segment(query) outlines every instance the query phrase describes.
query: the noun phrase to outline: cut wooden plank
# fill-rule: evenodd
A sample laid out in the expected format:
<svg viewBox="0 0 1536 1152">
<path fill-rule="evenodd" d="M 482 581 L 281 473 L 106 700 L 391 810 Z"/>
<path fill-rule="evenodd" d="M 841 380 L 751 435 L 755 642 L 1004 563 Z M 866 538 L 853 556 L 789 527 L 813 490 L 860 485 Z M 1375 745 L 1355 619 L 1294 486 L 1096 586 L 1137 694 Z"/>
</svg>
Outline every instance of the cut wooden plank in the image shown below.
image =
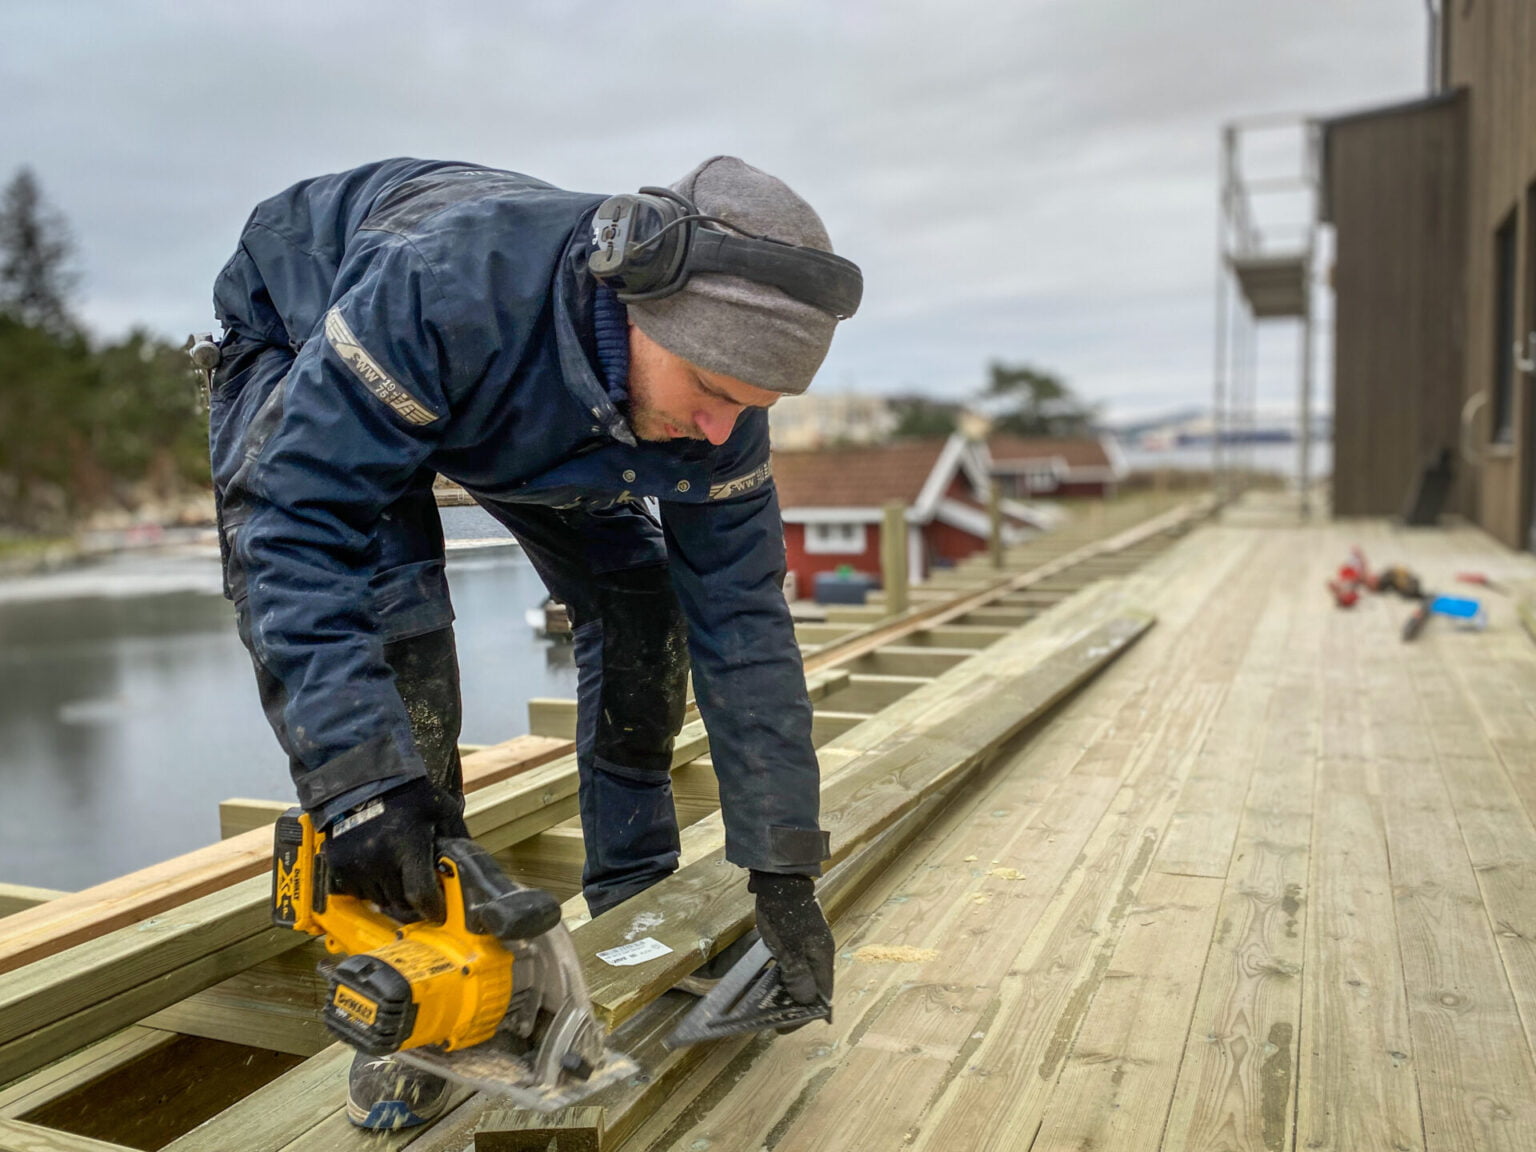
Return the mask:
<svg viewBox="0 0 1536 1152">
<path fill-rule="evenodd" d="M 1043 664 L 997 684 L 962 717 L 953 718 L 942 735 L 917 733 L 890 752 L 873 750 L 865 767 L 842 774 L 823 791 L 822 825 L 832 833 L 834 864 L 895 821 L 920 798 L 924 789 L 939 786 L 975 766 L 981 754 L 995 748 L 1119 654 L 1151 624 L 1150 616 L 1126 614 L 1105 622 Z M 583 944 L 589 955 L 632 939 L 634 916 L 645 915 L 652 936 L 672 948 L 674 954 L 635 968 L 611 969 L 594 959 L 585 967 L 596 1014 L 612 1028 L 692 969 L 717 938 L 736 935 L 750 914 L 750 901 L 739 876 L 716 856 L 685 868 L 618 909 L 586 926 Z"/>
<path fill-rule="evenodd" d="M 1035 610 L 1024 607 L 994 607 L 975 609 L 959 619 L 958 624 L 965 626 L 996 626 L 1012 628 L 1025 624 L 1039 613 Z"/>
<path fill-rule="evenodd" d="M 5 917 L 68 895 L 64 890 L 16 884 L 0 884 L 0 917 Z"/>
<path fill-rule="evenodd" d="M 975 650 L 966 648 L 954 649 L 905 645 L 889 645 L 858 657 L 850 666 L 850 671 L 856 674 L 867 674 L 933 678 L 975 655 Z"/>
<path fill-rule="evenodd" d="M 912 645 L 947 649 L 966 648 L 980 649 L 988 647 L 1014 631 L 1013 627 L 949 624 L 932 626 L 915 631 L 907 642 Z"/>
<path fill-rule="evenodd" d="M 326 957 L 322 943 L 315 941 L 266 961 L 147 1017 L 142 1023 L 156 1028 L 308 1057 L 322 1051 L 333 1042 L 320 1017 L 327 993 L 326 979 L 317 971 L 317 964 Z"/>
<path fill-rule="evenodd" d="M 1306 1012 L 1301 1035 L 1296 1128 L 1297 1146 L 1334 1152 L 1393 1152 L 1424 1147 L 1400 964 L 1383 821 L 1376 798 L 1348 789 L 1325 757 L 1320 783 L 1323 802 L 1318 804 L 1303 994 Z"/>
<path fill-rule="evenodd" d="M 264 800 L 239 797 L 220 801 L 218 808 L 218 813 L 221 841 L 258 829 L 270 829 L 287 810 L 295 805 L 296 801 Z"/>
<path fill-rule="evenodd" d="M 841 640 L 854 635 L 861 629 L 855 624 L 829 624 L 797 623 L 794 628 L 796 639 L 802 645 L 823 645 Z"/>
<path fill-rule="evenodd" d="M 1320 689 L 1315 675 L 1320 613 L 1306 613 L 1282 640 L 1261 627 L 1254 634 L 1258 645 L 1279 640 L 1278 651 L 1286 654 L 1286 668 L 1274 692 L 1266 722 L 1250 739 L 1263 745 L 1245 802 L 1218 910 L 1220 929 L 1211 947 L 1195 1010 L 1192 1036 L 1206 1038 L 1191 1044 L 1182 1064 L 1167 1127 L 1169 1135 L 1190 1147 L 1224 1146 L 1257 1151 L 1291 1147 L 1300 1024 L 1312 803 L 1318 754 Z M 1196 950 L 1192 943 L 1186 954 L 1193 968 Z"/>
<path fill-rule="evenodd" d="M 931 682 L 931 677 L 857 675 L 850 676 L 848 686 L 826 698 L 825 707 L 840 711 L 874 713 L 884 710 L 925 684 Z"/>
<path fill-rule="evenodd" d="M 819 708 L 813 713 L 811 738 L 813 746 L 819 747 L 837 739 L 870 718 L 871 713 L 835 711 Z"/>
<path fill-rule="evenodd" d="M 1225 577 L 1224 565 L 1242 553 L 1214 565 L 1198 552 L 1190 553 L 1176 575 L 1149 573 L 1165 592 L 1152 598 L 1161 619 L 1151 647 L 1136 650 L 1087 695 L 1092 705 L 1101 688 L 1129 677 L 1136 686 L 1100 738 L 1121 728 L 1155 726 L 1151 739 L 1133 741 L 1129 760 L 1122 761 L 1122 791 L 1071 870 L 1062 878 L 1051 904 L 1009 970 L 999 993 L 1000 1010 L 926 1117 L 912 1147 L 933 1151 L 960 1147 L 1008 1152 L 1022 1145 L 1060 1103 L 1051 1093 L 1084 1019 L 1112 971 L 1113 950 L 1155 854 L 1157 833 L 1171 814 L 1179 786 L 1208 733 L 1227 686 L 1190 673 L 1243 650 L 1260 612 L 1256 604 L 1243 598 L 1210 595 Z M 1082 766 L 1092 778 L 1101 775 L 1090 754 Z"/>
<path fill-rule="evenodd" d="M 256 933 L 275 934 L 269 923 L 252 922 L 250 910 L 254 904 L 265 910 L 270 900 L 270 881 L 260 876 L 50 958 L 46 964 L 33 965 L 0 979 L 0 1043 L 15 1039 L 134 986 L 180 968 L 192 960 L 243 941 Z M 283 942 L 301 939 L 298 934 L 285 930 Z"/>
<path fill-rule="evenodd" d="M 267 828 L 255 830 L 17 913 L 0 921 L 0 973 L 8 972 L 42 956 L 57 952 L 266 872 L 271 862 L 271 832 Z M 465 759 L 466 788 L 502 784 L 514 776 L 548 763 L 554 754 L 550 741 L 525 736 Z M 558 741 L 555 747 L 569 749 L 570 744 Z"/>
<path fill-rule="evenodd" d="M 1149 1146 L 1148 1135 L 1162 1130 L 1185 1046 L 1203 966 L 1193 956 L 1203 958 L 1204 946 L 1214 932 L 1221 880 L 1151 873 L 1144 880 L 1101 984 L 1063 1066 L 1050 1109 L 1033 1140 L 1037 1152 L 1090 1148 L 1104 1152 L 1142 1152 Z"/>
<path fill-rule="evenodd" d="M 1369 641 L 1360 628 L 1371 623 L 1334 615 L 1323 637 L 1321 656 L 1321 754 L 1315 801 L 1302 996 L 1304 1011 L 1299 1048 L 1296 1147 L 1334 1152 L 1393 1152 L 1424 1147 L 1390 873 L 1385 824 L 1374 780 L 1370 714 L 1357 654 Z"/>
<path fill-rule="evenodd" d="M 527 705 L 529 732 L 534 735 L 569 740 L 576 739 L 577 713 L 577 700 L 535 697 L 529 700 Z"/>
<path fill-rule="evenodd" d="M 1058 870 L 1071 864 L 1117 781 L 1076 775 L 1050 791 L 1142 682 L 1148 667 L 1175 666 L 1146 645 L 1165 639 L 1160 628 L 1052 715 L 1043 729 L 1015 747 L 995 789 L 978 793 L 967 784 L 963 799 L 945 812 L 919 842 L 929 848 L 911 849 L 880 873 L 854 906 L 832 919 L 840 943 L 838 1008 L 831 1029 L 811 1028 L 786 1038 L 716 1046 L 686 1085 L 659 1104 L 636 1105 L 646 1119 L 627 1147 L 646 1149 L 697 1147 L 754 1149 L 780 1145 L 792 1122 L 816 1133 L 810 1112 L 824 1105 L 860 1115 L 873 1126 L 891 1123 L 894 1147 L 906 1142 L 900 1127 L 924 1107 L 927 1097 L 908 1092 L 894 1108 L 866 1112 L 837 1078 L 845 1046 L 870 1038 L 895 1059 L 890 1041 L 898 1036 L 927 1052 L 962 1037 L 950 1074 L 962 1074 L 975 1029 L 985 1030 L 989 1001 L 976 1017 L 962 1012 L 974 986 L 987 987 L 1015 962 L 1007 938 L 1018 928 L 1028 928 L 1036 883 L 1052 896 Z M 939 955 L 924 966 L 865 964 L 853 958 L 863 944 L 932 947 Z M 989 828 L 1016 833 L 1012 845 L 994 849 L 989 841 Z M 978 904 L 946 887 L 951 875 L 988 904 Z M 1010 867 L 995 877 L 979 876 L 994 855 Z M 853 1146 L 882 1146 L 879 1140 L 861 1140 Z M 938 1147 L 971 1147 L 964 1139 Z"/>
<path fill-rule="evenodd" d="M 865 625 L 875 623 L 892 614 L 883 604 L 844 605 L 830 604 L 825 607 L 825 619 L 828 624 L 839 625 Z"/>
</svg>

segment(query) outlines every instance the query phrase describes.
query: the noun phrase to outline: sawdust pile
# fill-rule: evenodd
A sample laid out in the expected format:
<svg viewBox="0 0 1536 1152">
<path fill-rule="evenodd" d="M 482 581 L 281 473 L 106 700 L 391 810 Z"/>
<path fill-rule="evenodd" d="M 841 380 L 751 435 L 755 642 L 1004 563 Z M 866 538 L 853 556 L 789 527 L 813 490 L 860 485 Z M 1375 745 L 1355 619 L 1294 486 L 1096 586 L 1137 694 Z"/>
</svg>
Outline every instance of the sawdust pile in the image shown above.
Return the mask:
<svg viewBox="0 0 1536 1152">
<path fill-rule="evenodd" d="M 990 877 L 1013 881 L 1021 880 L 1025 879 L 1025 875 L 1021 872 L 1011 867 L 996 867 L 989 870 L 986 874 Z"/>
<path fill-rule="evenodd" d="M 922 963 L 936 959 L 939 954 L 937 950 L 900 946 L 867 945 L 856 950 L 853 955 L 855 960 L 870 963 Z"/>
</svg>

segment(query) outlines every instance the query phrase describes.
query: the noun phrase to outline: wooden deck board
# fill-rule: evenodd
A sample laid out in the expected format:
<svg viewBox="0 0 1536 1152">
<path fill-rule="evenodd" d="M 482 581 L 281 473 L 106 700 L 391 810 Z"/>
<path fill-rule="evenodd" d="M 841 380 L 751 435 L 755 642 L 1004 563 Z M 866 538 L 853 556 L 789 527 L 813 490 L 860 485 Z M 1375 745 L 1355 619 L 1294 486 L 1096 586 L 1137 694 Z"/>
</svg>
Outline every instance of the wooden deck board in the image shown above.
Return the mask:
<svg viewBox="0 0 1536 1152">
<path fill-rule="evenodd" d="M 1423 1150 L 1458 1152 L 1536 1147 L 1536 769 L 1536 649 L 1510 602 L 1475 588 L 1493 610 L 1486 633 L 1457 633 L 1439 619 L 1411 646 L 1397 635 L 1411 604 L 1369 595 L 1350 613 L 1335 609 L 1322 584 L 1358 541 L 1375 564 L 1406 563 L 1449 592 L 1454 571 L 1479 568 L 1504 581 L 1536 580 L 1536 559 L 1507 552 L 1475 530 L 1405 531 L 1370 522 L 1293 526 L 1282 516 L 1253 516 L 1240 525 L 1198 529 L 1147 570 L 1164 588 L 1141 599 L 1159 616 L 1159 628 L 1015 751 L 984 788 L 936 822 L 852 909 L 839 931 L 837 1023 L 719 1046 L 621 1147 L 627 1152 L 706 1147 L 715 1152 L 845 1147 L 936 1149 Z M 909 963 L 874 963 L 858 951 L 871 945 L 928 949 Z M 1015 868 L 1020 880 L 986 877 L 990 868 Z"/>
</svg>

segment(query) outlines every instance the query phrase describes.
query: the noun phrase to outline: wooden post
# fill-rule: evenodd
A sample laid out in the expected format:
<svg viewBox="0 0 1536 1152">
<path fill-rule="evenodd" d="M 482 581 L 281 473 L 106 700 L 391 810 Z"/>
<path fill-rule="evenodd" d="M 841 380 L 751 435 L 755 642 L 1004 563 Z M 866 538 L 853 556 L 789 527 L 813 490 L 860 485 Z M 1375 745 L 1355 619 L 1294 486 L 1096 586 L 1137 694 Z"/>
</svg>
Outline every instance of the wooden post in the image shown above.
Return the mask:
<svg viewBox="0 0 1536 1152">
<path fill-rule="evenodd" d="M 909 602 L 908 540 L 905 504 L 898 501 L 886 504 L 881 534 L 881 565 L 885 610 L 888 615 L 899 616 L 907 610 Z"/>
<path fill-rule="evenodd" d="M 1002 530 L 1003 526 L 1000 487 L 994 477 L 989 487 L 988 501 L 989 523 L 989 543 L 992 566 L 997 569 L 1004 568 L 1004 552 Z"/>
</svg>

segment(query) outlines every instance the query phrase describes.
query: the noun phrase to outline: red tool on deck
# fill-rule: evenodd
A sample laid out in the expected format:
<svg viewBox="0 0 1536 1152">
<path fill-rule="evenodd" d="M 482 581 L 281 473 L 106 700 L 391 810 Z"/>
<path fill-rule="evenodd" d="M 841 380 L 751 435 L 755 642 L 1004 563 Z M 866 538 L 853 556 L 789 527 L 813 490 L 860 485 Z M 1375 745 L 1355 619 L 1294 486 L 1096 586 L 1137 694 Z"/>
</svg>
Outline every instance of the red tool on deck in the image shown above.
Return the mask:
<svg viewBox="0 0 1536 1152">
<path fill-rule="evenodd" d="M 1466 583 L 1485 587 L 1492 591 L 1505 595 L 1509 594 L 1507 588 L 1484 573 L 1478 572 L 1462 572 L 1455 575 L 1456 582 Z"/>
<path fill-rule="evenodd" d="M 1351 550 L 1349 559 L 1338 570 L 1337 576 L 1328 582 L 1327 586 L 1335 598 L 1336 606 L 1343 608 L 1352 608 L 1359 598 L 1359 589 L 1362 584 L 1369 586 L 1370 574 L 1363 554 L 1357 546 Z"/>
</svg>

